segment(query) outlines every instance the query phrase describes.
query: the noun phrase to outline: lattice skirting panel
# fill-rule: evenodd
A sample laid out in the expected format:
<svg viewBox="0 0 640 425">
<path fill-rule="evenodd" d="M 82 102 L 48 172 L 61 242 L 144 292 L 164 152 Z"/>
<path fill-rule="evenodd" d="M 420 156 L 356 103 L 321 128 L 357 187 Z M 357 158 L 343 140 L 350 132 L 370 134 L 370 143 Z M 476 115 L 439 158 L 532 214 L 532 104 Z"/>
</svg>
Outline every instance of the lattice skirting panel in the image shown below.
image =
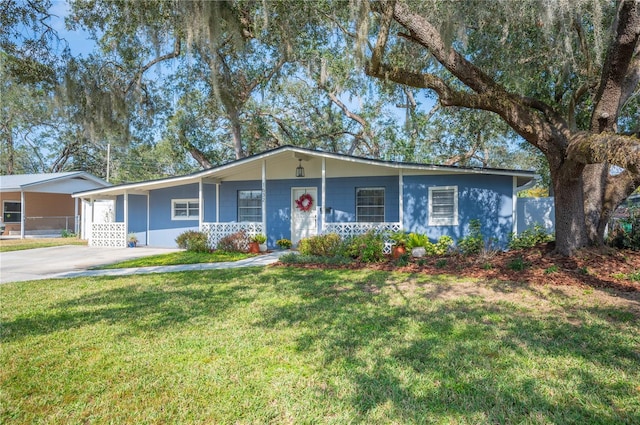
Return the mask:
<svg viewBox="0 0 640 425">
<path fill-rule="evenodd" d="M 89 239 L 89 246 L 104 247 L 126 247 L 126 231 L 124 223 L 93 223 L 91 227 L 91 236 Z"/>
<path fill-rule="evenodd" d="M 343 238 L 346 238 L 366 233 L 370 231 L 381 233 L 386 236 L 385 238 L 383 251 L 386 255 L 391 253 L 394 241 L 387 237 L 388 233 L 400 231 L 401 229 L 401 223 L 358 223 L 351 222 L 347 223 L 326 223 L 324 233 L 335 233 L 339 235 Z"/>
<path fill-rule="evenodd" d="M 258 234 L 264 234 L 262 223 L 254 222 L 243 222 L 241 223 L 235 222 L 233 223 L 202 223 L 202 231 L 208 235 L 209 241 L 212 247 L 216 247 L 219 241 L 223 238 L 231 234 L 244 230 L 248 237 L 250 238 Z M 247 245 L 246 249 L 248 249 Z"/>
</svg>

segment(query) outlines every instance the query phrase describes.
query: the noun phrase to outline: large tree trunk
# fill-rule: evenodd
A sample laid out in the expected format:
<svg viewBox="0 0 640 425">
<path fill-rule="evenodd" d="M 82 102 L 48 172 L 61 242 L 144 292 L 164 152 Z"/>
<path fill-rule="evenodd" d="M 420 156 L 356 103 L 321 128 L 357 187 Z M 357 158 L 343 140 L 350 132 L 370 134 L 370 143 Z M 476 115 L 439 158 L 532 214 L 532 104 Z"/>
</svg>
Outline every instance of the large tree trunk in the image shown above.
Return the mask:
<svg viewBox="0 0 640 425">
<path fill-rule="evenodd" d="M 585 223 L 589 245 L 602 246 L 604 243 L 604 233 L 608 219 L 611 214 L 604 211 L 605 193 L 609 168 L 607 164 L 592 164 L 586 166 L 582 174 L 583 184 L 585 219 Z"/>
<path fill-rule="evenodd" d="M 588 244 L 588 236 L 584 225 L 585 221 L 582 171 L 583 167 L 578 163 L 566 163 L 551 169 L 551 175 L 555 196 L 555 208 L 556 250 L 561 255 L 569 256 Z"/>
</svg>

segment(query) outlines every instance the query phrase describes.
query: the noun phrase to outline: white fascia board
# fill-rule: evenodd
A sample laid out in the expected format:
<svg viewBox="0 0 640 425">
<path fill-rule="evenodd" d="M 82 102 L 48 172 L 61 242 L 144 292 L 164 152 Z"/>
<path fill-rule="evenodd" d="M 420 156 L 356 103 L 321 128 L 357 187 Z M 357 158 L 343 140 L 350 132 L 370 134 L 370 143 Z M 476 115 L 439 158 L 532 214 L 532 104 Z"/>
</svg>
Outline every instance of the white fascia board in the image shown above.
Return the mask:
<svg viewBox="0 0 640 425">
<path fill-rule="evenodd" d="M 67 174 L 44 180 L 34 182 L 22 185 L 21 188 L 26 189 L 32 187 L 59 181 L 59 180 L 63 180 L 70 179 L 78 177 L 82 177 L 104 186 L 109 186 L 109 183 L 101 179 L 86 172 L 82 171 L 76 172 L 70 172 Z"/>
<path fill-rule="evenodd" d="M 214 178 L 218 174 L 242 165 L 259 162 L 270 157 L 283 154 L 290 151 L 296 156 L 301 156 L 323 158 L 353 163 L 357 163 L 400 170 L 430 171 L 439 172 L 448 172 L 460 174 L 477 174 L 510 176 L 535 178 L 531 172 L 523 171 L 475 169 L 466 169 L 453 167 L 429 165 L 398 163 L 372 160 L 365 158 L 360 158 L 324 152 L 318 152 L 292 147 L 287 147 L 281 150 L 276 150 L 259 154 L 210 169 L 184 176 L 128 184 L 89 191 L 74 193 L 72 197 L 87 197 L 99 195 L 106 195 L 121 194 L 125 191 L 136 190 L 149 190 L 171 186 L 178 184 L 198 183 L 201 178 Z"/>
</svg>

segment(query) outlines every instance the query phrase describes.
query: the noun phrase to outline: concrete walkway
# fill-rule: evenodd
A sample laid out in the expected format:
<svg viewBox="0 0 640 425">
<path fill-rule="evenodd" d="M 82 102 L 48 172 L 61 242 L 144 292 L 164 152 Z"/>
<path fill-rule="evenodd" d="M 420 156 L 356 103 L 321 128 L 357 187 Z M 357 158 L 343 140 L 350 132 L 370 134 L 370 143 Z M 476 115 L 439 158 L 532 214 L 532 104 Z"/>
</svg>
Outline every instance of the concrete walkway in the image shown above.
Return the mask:
<svg viewBox="0 0 640 425">
<path fill-rule="evenodd" d="M 0 283 L 5 283 L 32 280 L 88 276 L 121 276 L 134 274 L 155 273 L 257 266 L 262 266 L 276 262 L 283 251 L 279 251 L 234 262 L 192 264 L 188 265 L 165 266 L 106 270 L 90 270 L 98 266 L 115 263 L 129 259 L 173 252 L 178 249 L 140 247 L 136 248 L 103 248 L 71 245 L 0 253 Z"/>
<path fill-rule="evenodd" d="M 232 262 L 204 263 L 181 265 L 159 266 L 101 270 L 89 270 L 69 272 L 50 276 L 49 278 L 68 278 L 98 276 L 124 276 L 136 274 L 166 273 L 188 271 L 199 271 L 221 269 L 226 269 L 269 265 L 278 261 L 279 257 L 285 253 L 285 251 L 277 251 L 262 255 Z"/>
</svg>

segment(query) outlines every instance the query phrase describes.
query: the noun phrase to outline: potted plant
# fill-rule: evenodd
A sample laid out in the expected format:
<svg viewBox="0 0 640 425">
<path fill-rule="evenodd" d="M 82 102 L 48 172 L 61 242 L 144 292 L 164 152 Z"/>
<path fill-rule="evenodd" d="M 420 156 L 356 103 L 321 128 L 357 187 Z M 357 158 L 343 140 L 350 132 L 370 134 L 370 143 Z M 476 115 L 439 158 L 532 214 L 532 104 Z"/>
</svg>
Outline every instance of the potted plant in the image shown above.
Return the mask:
<svg viewBox="0 0 640 425">
<path fill-rule="evenodd" d="M 284 238 L 276 241 L 276 245 L 281 249 L 290 249 L 292 246 L 292 241 L 288 239 Z"/>
<path fill-rule="evenodd" d="M 420 258 L 425 256 L 427 252 L 427 247 L 431 244 L 428 238 L 425 234 L 415 233 L 410 233 L 408 236 L 407 248 L 411 251 L 412 256 Z"/>
<path fill-rule="evenodd" d="M 132 248 L 137 246 L 138 239 L 135 233 L 129 233 L 128 238 L 127 236 L 128 243 L 128 247 Z"/>
<path fill-rule="evenodd" d="M 259 247 L 259 252 L 266 252 L 267 248 L 266 242 L 267 238 L 264 234 L 256 234 L 252 239 L 253 241 L 258 243 Z"/>
<path fill-rule="evenodd" d="M 259 240 L 261 240 L 260 235 L 256 235 L 249 238 L 249 253 L 253 253 L 255 254 L 260 253 L 260 244 Z"/>
<path fill-rule="evenodd" d="M 392 232 L 389 236 L 393 242 L 392 253 L 392 257 L 395 259 L 399 258 L 404 255 L 407 251 L 406 247 L 407 243 L 407 233 L 403 231 L 396 232 Z"/>
</svg>

